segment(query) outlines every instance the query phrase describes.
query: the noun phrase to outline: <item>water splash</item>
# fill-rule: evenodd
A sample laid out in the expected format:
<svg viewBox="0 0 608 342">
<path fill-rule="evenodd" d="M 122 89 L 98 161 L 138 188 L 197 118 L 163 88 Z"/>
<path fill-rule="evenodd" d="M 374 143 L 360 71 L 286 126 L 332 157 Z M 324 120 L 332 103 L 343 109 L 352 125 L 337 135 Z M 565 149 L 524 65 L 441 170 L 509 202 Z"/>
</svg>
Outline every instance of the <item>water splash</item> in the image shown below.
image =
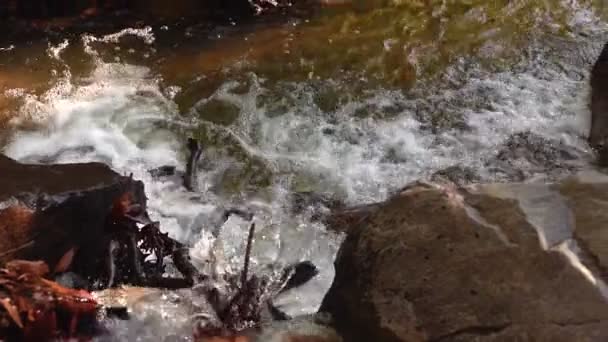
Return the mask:
<svg viewBox="0 0 608 342">
<path fill-rule="evenodd" d="M 193 124 L 179 118 L 177 106 L 160 86 L 160 82 L 147 67 L 104 62 L 97 58 L 98 54 L 93 50 L 90 55 L 96 59 L 96 66 L 93 72 L 84 79 L 74 80 L 66 65 L 66 71 L 53 88 L 40 97 L 25 95 L 21 118 L 32 116 L 28 112 L 35 112 L 44 128 L 36 131 L 17 131 L 3 151 L 13 158 L 28 162 L 50 162 L 61 163 L 95 161 L 106 163 L 119 172 L 125 174 L 133 173 L 135 178 L 145 181 L 151 217 L 161 222 L 161 228 L 182 241 L 201 241 L 191 250 L 195 260 L 207 260 L 212 252 L 210 248 L 216 244 L 204 244 L 210 239 L 209 231 L 219 228 L 212 225 L 222 210 L 232 204 L 232 200 L 219 197 L 203 185 L 201 193 L 189 193 L 175 180 L 155 180 L 147 171 L 165 165 L 174 165 L 183 170 L 183 137 L 167 127 L 188 128 Z M 253 265 L 258 266 L 273 262 L 288 263 L 305 259 L 310 260 L 320 268 L 321 274 L 308 284 L 284 297 L 284 309 L 292 314 L 315 312 L 333 277 L 332 261 L 340 239 L 325 232 L 323 225 L 310 223 L 306 217 L 292 216 L 279 202 L 251 198 L 238 200 L 255 212 L 259 230 L 253 252 Z M 232 272 L 242 265 L 242 250 L 247 222 L 231 219 L 222 228 L 220 235 L 223 245 L 226 265 L 219 265 L 222 272 Z M 273 191 L 278 196 L 287 196 L 278 184 Z M 58 56 L 65 45 L 48 50 Z M 91 39 L 88 41 L 103 41 L 107 39 Z M 291 295 L 297 298 L 289 300 Z"/>
<path fill-rule="evenodd" d="M 6 47 L 0 47 L 0 52 L 4 52 L 11 51 L 14 49 L 15 49 L 15 45 L 11 45 L 13 44 L 10 45 Z"/>
<path fill-rule="evenodd" d="M 431 91 L 424 89 L 419 98 L 398 91 L 376 90 L 370 97 L 348 99 L 331 110 L 324 109 L 315 98 L 315 84 L 281 83 L 276 85 L 253 76 L 247 92 L 235 94 L 234 88 L 243 88 L 241 84 L 227 83 L 204 101 L 217 100 L 239 109 L 239 119 L 228 127 L 206 122 L 207 128 L 229 135 L 250 157 L 262 158 L 275 173 L 308 179 L 313 191 L 339 193 L 351 204 L 381 200 L 404 184 L 454 165 L 465 165 L 474 168 L 486 181 L 507 180 L 494 160 L 499 152 L 514 134 L 526 132 L 545 138 L 550 144 L 563 146 L 568 151 L 561 162 L 583 166 L 591 156 L 584 139 L 589 113 L 587 106 L 588 88 L 586 77 L 588 65 L 566 65 L 586 76 L 569 75 L 542 61 L 532 60 L 519 70 L 496 73 L 478 71 L 463 82 L 453 79 L 457 86 Z M 538 168 L 524 163 L 518 166 L 532 176 L 548 172 L 549 166 Z M 457 63 L 448 73 L 462 74 Z M 259 99 L 273 95 L 273 100 L 269 105 Z M 289 89 L 285 94 L 277 94 L 277 88 Z M 272 107 L 285 102 L 278 112 Z M 442 120 L 448 121 L 445 127 L 438 127 Z M 570 160 L 569 155 L 575 155 L 575 161 Z"/>
</svg>

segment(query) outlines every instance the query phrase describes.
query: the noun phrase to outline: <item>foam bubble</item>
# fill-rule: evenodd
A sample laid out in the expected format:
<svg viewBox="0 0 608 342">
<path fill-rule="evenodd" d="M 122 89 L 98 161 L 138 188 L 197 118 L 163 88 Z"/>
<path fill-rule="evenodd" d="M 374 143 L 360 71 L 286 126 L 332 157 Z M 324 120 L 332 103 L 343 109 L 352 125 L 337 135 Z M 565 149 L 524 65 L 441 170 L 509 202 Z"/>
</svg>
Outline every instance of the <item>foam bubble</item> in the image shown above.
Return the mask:
<svg viewBox="0 0 608 342">
<path fill-rule="evenodd" d="M 61 59 L 60 55 L 69 45 L 69 41 L 70 40 L 66 39 L 64 41 L 56 46 L 54 46 L 49 43 L 49 46 L 47 50 L 48 55 L 53 58 L 57 60 L 61 61 Z"/>
</svg>

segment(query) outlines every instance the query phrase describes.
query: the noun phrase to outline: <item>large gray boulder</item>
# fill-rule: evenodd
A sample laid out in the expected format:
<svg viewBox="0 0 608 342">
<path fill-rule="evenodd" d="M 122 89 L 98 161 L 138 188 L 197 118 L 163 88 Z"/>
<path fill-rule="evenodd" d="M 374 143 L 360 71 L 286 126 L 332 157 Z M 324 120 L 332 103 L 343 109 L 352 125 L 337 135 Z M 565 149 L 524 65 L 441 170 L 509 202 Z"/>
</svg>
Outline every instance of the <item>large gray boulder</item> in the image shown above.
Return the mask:
<svg viewBox="0 0 608 342">
<path fill-rule="evenodd" d="M 336 260 L 336 278 L 320 309 L 332 313 L 337 328 L 347 341 L 608 341 L 608 305 L 606 301 L 605 271 L 608 260 L 608 194 L 608 177 L 596 175 L 582 175 L 554 185 L 536 184 L 492 184 L 457 188 L 446 185 L 414 183 L 364 216 L 351 227 Z"/>
</svg>

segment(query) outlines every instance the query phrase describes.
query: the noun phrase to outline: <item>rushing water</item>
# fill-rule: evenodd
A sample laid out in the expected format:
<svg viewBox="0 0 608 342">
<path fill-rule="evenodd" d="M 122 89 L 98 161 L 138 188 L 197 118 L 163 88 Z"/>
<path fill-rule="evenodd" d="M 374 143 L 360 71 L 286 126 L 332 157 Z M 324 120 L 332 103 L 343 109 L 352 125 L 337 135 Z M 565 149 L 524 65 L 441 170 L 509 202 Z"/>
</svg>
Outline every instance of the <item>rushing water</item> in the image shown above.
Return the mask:
<svg viewBox="0 0 608 342">
<path fill-rule="evenodd" d="M 287 263 L 308 258 L 323 271 L 315 280 L 278 301 L 291 314 L 315 312 L 333 278 L 333 259 L 342 238 L 311 219 L 312 211 L 293 213 L 291 197 L 294 193 L 322 193 L 352 204 L 381 200 L 410 181 L 432 177 L 436 172 L 458 166 L 469 181 L 497 181 L 560 177 L 574 169 L 588 167 L 593 156 L 584 140 L 588 124 L 588 70 L 607 36 L 605 24 L 592 7 L 573 1 L 559 3 L 570 11 L 539 11 L 536 21 L 555 24 L 547 34 L 534 25 L 526 42 L 510 49 L 509 63 L 495 57 L 510 46 L 504 34 L 491 36 L 485 21 L 478 31 L 466 31 L 461 46 L 442 53 L 442 67 L 438 59 L 423 68 L 422 57 L 438 44 L 422 33 L 410 34 L 413 40 L 427 43 L 418 47 L 419 61 L 398 54 L 420 80 L 410 89 L 395 81 L 394 74 L 378 74 L 371 60 L 379 60 L 373 51 L 357 52 L 366 42 L 385 52 L 408 40 L 396 31 L 369 34 L 366 40 L 335 37 L 339 46 L 322 62 L 306 46 L 312 39 L 307 32 L 324 33 L 328 21 L 345 20 L 341 15 L 329 15 L 311 23 L 239 31 L 231 26 L 207 31 L 202 52 L 193 53 L 195 42 L 174 50 L 158 43 L 173 27 L 127 29 L 107 36 L 85 35 L 64 37 L 47 45 L 25 44 L 0 48 L 0 78 L 4 78 L 4 116 L 7 123 L 5 153 L 19 160 L 31 162 L 68 162 L 99 161 L 145 182 L 152 217 L 173 237 L 192 244 L 192 258 L 202 266 L 211 253 L 223 248 L 221 271 L 236 272 L 240 269 L 248 223 L 234 216 L 222 227 L 218 247 L 210 234 L 223 207 L 238 206 L 254 211 L 258 228 L 254 248 L 254 263 L 259 266 L 276 261 Z M 153 179 L 146 171 L 166 164 L 184 168 L 185 137 L 195 136 L 205 143 L 197 193 L 188 193 L 176 179 Z M 292 52 L 288 57 L 263 61 L 275 39 L 286 39 Z M 495 15 L 481 3 L 462 12 Z M 508 9 L 514 16 L 535 6 L 533 1 Z M 506 19 L 495 24 L 496 32 L 511 29 L 514 23 Z M 348 14 L 350 22 L 366 22 L 371 14 Z M 179 32 L 180 37 L 200 34 L 195 26 Z M 305 68 L 295 72 L 293 61 L 297 52 Z M 431 13 L 449 23 L 449 9 Z M 140 338 L 158 336 L 154 326 L 145 333 L 138 330 Z M 393 18 L 398 8 L 377 16 L 382 20 Z M 447 35 L 459 27 L 437 26 Z M 344 49 L 345 61 L 330 57 Z M 349 57 L 357 70 L 344 70 Z M 459 48 L 475 39 L 475 49 Z M 524 16 L 514 24 L 532 22 Z M 251 40 L 261 48 L 251 51 Z M 454 46 L 453 40 L 445 40 L 446 47 Z M 334 67 L 342 72 L 327 73 Z M 275 67 L 283 60 L 285 68 Z"/>
</svg>

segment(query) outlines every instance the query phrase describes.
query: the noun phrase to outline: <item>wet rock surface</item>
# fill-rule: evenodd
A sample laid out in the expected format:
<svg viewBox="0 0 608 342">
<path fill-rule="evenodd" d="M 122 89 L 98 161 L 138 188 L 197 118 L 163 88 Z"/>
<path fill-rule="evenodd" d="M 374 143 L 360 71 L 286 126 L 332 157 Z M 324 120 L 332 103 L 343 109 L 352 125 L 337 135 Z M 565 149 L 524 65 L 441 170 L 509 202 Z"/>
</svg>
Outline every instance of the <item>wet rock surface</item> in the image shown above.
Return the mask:
<svg viewBox="0 0 608 342">
<path fill-rule="evenodd" d="M 336 278 L 320 309 L 333 315 L 339 332 L 349 341 L 502 341 L 525 340 L 554 341 L 602 341 L 608 338 L 608 306 L 604 292 L 605 235 L 602 230 L 603 214 L 606 210 L 603 189 L 608 182 L 604 175 L 573 177 L 557 185 L 533 184 L 495 184 L 470 186 L 456 190 L 449 186 L 415 182 L 378 207 L 356 226 L 352 226 L 336 260 Z"/>
<path fill-rule="evenodd" d="M 557 191 L 567 198 L 576 224 L 573 232 L 573 236 L 582 252 L 583 262 L 597 274 L 599 274 L 604 282 L 608 282 L 608 232 L 605 228 L 608 221 L 608 212 L 604 206 L 608 201 L 608 184 L 591 180 L 587 176 L 588 182 L 577 181 L 577 179 L 571 179 L 555 186 L 556 191 Z"/>
<path fill-rule="evenodd" d="M 467 166 L 461 165 L 455 165 L 438 171 L 431 175 L 430 179 L 431 181 L 441 183 L 441 182 L 452 183 L 461 186 L 472 183 L 477 182 L 481 180 L 481 178 L 476 172 L 473 168 Z"/>
<path fill-rule="evenodd" d="M 325 217 L 324 222 L 327 226 L 330 229 L 337 232 L 348 232 L 352 229 L 354 229 L 360 225 L 373 214 L 377 212 L 382 207 L 381 203 L 376 203 L 372 204 L 364 205 L 353 207 L 341 208 L 333 211 Z"/>
<path fill-rule="evenodd" d="M 486 163 L 488 166 L 501 177 L 513 181 L 522 181 L 529 178 L 535 174 L 541 174 L 549 179 L 570 173 L 577 167 L 572 163 L 580 158 L 576 151 L 568 147 L 558 140 L 550 139 L 540 136 L 531 132 L 526 131 L 517 133 L 510 136 L 499 149 L 496 155 Z"/>
<path fill-rule="evenodd" d="M 566 144 L 562 141 L 545 137 L 530 131 L 522 131 L 511 135 L 500 144 L 496 146 L 496 152 L 488 156 L 483 162 L 483 170 L 468 165 L 456 164 L 437 171 L 425 178 L 434 183 L 451 184 L 462 186 L 484 183 L 499 182 L 521 182 L 532 179 L 550 181 L 556 181 L 584 168 L 584 164 L 580 161 L 588 158 L 587 152 Z"/>
</svg>

